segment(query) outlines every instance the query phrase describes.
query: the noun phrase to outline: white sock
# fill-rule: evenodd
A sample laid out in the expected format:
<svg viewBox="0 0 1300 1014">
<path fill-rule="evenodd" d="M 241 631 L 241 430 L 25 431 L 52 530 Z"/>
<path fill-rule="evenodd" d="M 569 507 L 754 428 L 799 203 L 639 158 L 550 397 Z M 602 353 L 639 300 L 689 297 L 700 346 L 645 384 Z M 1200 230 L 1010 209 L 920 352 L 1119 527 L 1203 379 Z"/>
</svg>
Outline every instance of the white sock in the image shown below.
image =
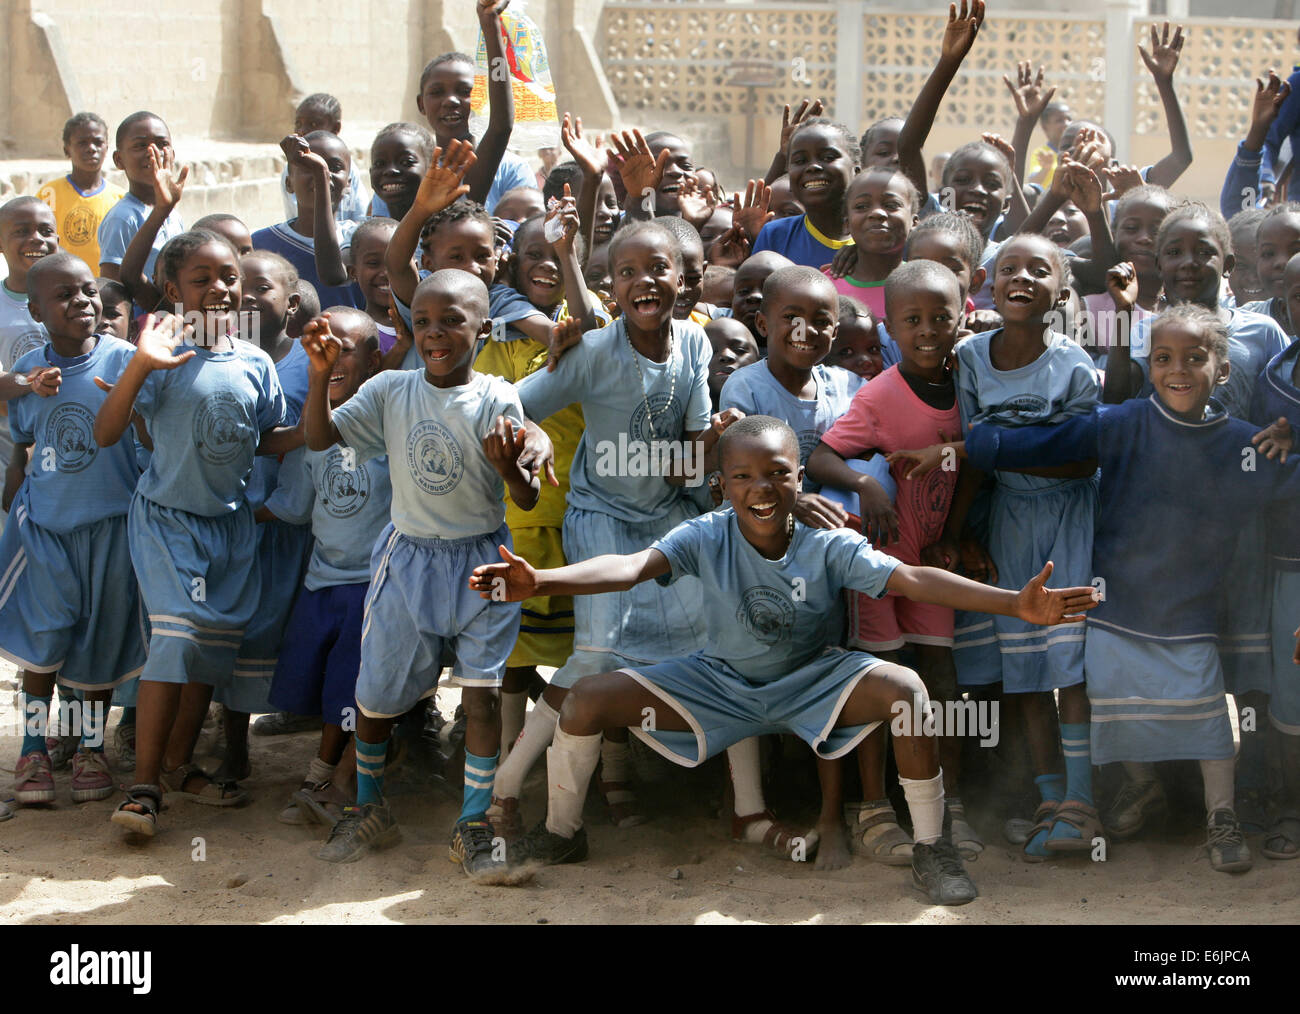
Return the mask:
<svg viewBox="0 0 1300 1014">
<path fill-rule="evenodd" d="M 307 780 L 314 784 L 318 784 L 330 780 L 336 767 L 322 760 L 318 757 L 313 757 L 309 765 L 307 776 Z"/>
<path fill-rule="evenodd" d="M 600 753 L 601 733 L 585 736 L 569 735 L 556 726 L 553 743 L 547 752 L 548 764 L 548 808 L 546 827 L 550 832 L 568 838 L 574 837 L 583 824 L 582 813 L 588 787 Z"/>
<path fill-rule="evenodd" d="M 1216 760 L 1199 760 L 1204 786 L 1204 794 L 1207 816 L 1219 809 L 1234 810 L 1234 784 L 1235 764 L 1232 758 Z"/>
<path fill-rule="evenodd" d="M 734 811 L 737 816 L 747 816 L 765 811 L 767 807 L 762 789 L 759 741 L 757 737 L 750 737 L 728 747 L 726 751 L 735 796 Z"/>
<path fill-rule="evenodd" d="M 515 693 L 502 691 L 500 695 L 500 710 L 501 720 L 500 760 L 503 764 L 524 726 L 528 698 L 526 690 Z"/>
<path fill-rule="evenodd" d="M 1124 769 L 1130 781 L 1136 784 L 1143 784 L 1157 780 L 1157 772 L 1154 764 L 1146 762 L 1123 762 Z"/>
<path fill-rule="evenodd" d="M 500 798 L 517 798 L 521 791 L 523 782 L 537 760 L 547 749 L 557 728 L 559 714 L 540 697 L 532 711 L 528 713 L 522 731 L 508 757 L 497 769 L 494 786 L 494 795 Z"/>
<path fill-rule="evenodd" d="M 601 747 L 600 755 L 601 767 L 601 780 L 607 783 L 628 783 L 631 779 L 630 742 L 616 742 L 604 738 Z"/>
<path fill-rule="evenodd" d="M 942 834 L 944 811 L 944 797 L 942 775 L 942 769 L 933 779 L 909 779 L 899 776 L 899 782 L 903 789 L 913 825 L 913 839 L 918 844 L 931 844 L 939 839 Z"/>
</svg>

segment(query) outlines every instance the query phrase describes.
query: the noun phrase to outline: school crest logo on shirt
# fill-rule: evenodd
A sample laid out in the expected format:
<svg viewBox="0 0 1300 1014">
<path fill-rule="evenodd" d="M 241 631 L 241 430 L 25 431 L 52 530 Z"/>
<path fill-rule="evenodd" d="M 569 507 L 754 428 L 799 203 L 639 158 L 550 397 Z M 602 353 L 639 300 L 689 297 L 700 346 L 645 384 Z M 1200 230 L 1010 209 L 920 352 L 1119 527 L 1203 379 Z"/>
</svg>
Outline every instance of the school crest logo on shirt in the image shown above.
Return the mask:
<svg viewBox="0 0 1300 1014">
<path fill-rule="evenodd" d="M 13 346 L 12 359 L 15 362 L 24 355 L 29 352 L 43 347 L 47 341 L 47 336 L 44 330 L 39 328 L 25 332 L 17 338 Z"/>
<path fill-rule="evenodd" d="M 370 496 L 370 478 L 364 465 L 357 463 L 350 469 L 345 468 L 344 455 L 336 448 L 332 448 L 319 481 L 318 491 L 322 503 L 331 516 L 342 518 L 351 516 L 358 512 Z"/>
<path fill-rule="evenodd" d="M 457 487 L 464 473 L 464 462 L 461 449 L 449 430 L 434 420 L 425 420 L 412 429 L 407 442 L 408 466 L 414 480 L 424 491 L 436 495 L 446 495 Z"/>
<path fill-rule="evenodd" d="M 78 246 L 88 244 L 96 238 L 98 225 L 97 216 L 88 208 L 83 205 L 78 205 L 65 216 L 61 233 L 62 242 L 66 246 Z"/>
<path fill-rule="evenodd" d="M 681 411 L 674 396 L 670 405 L 669 395 L 665 392 L 656 392 L 648 397 L 640 399 L 635 406 L 629 422 L 629 436 L 632 441 L 648 442 L 655 439 L 664 440 L 678 440 L 681 434 Z M 647 402 L 650 408 L 649 417 L 646 410 Z M 652 421 L 654 434 L 649 425 Z"/>
<path fill-rule="evenodd" d="M 55 448 L 57 471 L 65 473 L 77 473 L 89 466 L 94 459 L 98 449 L 93 437 L 95 416 L 81 404 L 67 403 L 56 408 L 48 418 L 45 428 L 46 445 Z"/>
<path fill-rule="evenodd" d="M 225 465 L 236 459 L 244 448 L 245 423 L 237 396 L 233 392 L 223 391 L 210 394 L 202 401 L 193 418 L 193 438 L 200 457 L 212 465 Z"/>
<path fill-rule="evenodd" d="M 990 421 L 999 421 L 1038 420 L 1045 416 L 1049 404 L 1047 399 L 1034 393 L 1025 392 L 1017 395 L 992 408 L 989 414 Z"/>
<path fill-rule="evenodd" d="M 789 597 L 779 590 L 769 587 L 755 587 L 747 590 L 742 597 L 741 604 L 737 612 L 737 619 L 760 644 L 773 646 L 789 638 L 793 628 L 795 609 Z"/>
</svg>

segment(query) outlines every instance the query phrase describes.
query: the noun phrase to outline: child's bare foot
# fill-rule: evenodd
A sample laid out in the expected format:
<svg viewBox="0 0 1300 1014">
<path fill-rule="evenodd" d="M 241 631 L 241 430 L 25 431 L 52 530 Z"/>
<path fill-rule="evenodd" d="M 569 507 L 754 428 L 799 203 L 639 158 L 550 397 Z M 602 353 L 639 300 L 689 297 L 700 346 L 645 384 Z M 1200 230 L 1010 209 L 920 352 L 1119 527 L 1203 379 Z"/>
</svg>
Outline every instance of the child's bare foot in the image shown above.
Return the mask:
<svg viewBox="0 0 1300 1014">
<path fill-rule="evenodd" d="M 816 859 L 814 869 L 819 872 L 827 872 L 848 867 L 851 863 L 851 854 L 848 847 L 845 824 L 837 817 L 827 820 L 819 820 L 815 830 L 819 837 Z"/>
</svg>

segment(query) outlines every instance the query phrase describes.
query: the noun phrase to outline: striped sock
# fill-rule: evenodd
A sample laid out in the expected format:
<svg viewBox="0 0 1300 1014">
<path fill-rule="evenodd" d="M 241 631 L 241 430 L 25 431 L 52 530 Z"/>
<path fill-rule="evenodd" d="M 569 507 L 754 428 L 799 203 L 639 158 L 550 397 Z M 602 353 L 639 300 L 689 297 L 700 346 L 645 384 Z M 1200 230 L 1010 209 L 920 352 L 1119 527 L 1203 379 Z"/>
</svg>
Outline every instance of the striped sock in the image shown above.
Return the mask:
<svg viewBox="0 0 1300 1014">
<path fill-rule="evenodd" d="M 79 747 L 82 751 L 93 752 L 102 752 L 104 748 L 104 736 L 108 706 L 106 702 L 92 701 L 83 701 L 81 705 L 81 724 L 82 732 Z"/>
<path fill-rule="evenodd" d="M 358 734 L 355 738 L 355 745 L 357 764 L 357 803 L 359 807 L 371 803 L 382 803 L 385 762 L 389 737 L 376 744 L 364 742 Z"/>
<path fill-rule="evenodd" d="M 473 819 L 482 819 L 491 803 L 495 773 L 499 754 L 495 754 L 490 757 L 478 757 L 467 750 L 465 755 L 463 807 L 457 822 Z"/>
<path fill-rule="evenodd" d="M 1092 787 L 1092 771 L 1090 747 L 1090 723 L 1079 723 L 1073 724 L 1061 723 L 1062 744 L 1066 771 L 1066 782 L 1065 799 L 1093 804 Z"/>
<path fill-rule="evenodd" d="M 36 752 L 47 752 L 46 738 L 52 706 L 53 695 L 41 696 L 24 692 L 24 730 L 21 757 Z"/>
</svg>

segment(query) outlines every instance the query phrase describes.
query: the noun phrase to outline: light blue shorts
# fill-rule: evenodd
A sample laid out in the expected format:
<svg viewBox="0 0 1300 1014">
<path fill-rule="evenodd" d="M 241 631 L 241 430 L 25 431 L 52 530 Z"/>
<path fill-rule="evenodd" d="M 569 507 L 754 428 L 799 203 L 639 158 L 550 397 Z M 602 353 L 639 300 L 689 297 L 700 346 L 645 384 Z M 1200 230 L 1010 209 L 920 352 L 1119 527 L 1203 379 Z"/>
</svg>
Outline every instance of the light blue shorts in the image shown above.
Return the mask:
<svg viewBox="0 0 1300 1014">
<path fill-rule="evenodd" d="M 170 683 L 201 682 L 221 687 L 230 680 L 238 650 L 257 606 L 260 592 L 260 571 L 256 564 L 257 532 L 251 508 L 244 502 L 235 512 L 214 516 L 204 516 L 161 506 L 136 493 L 127 519 L 130 550 L 150 626 L 149 655 L 140 679 Z"/>
<path fill-rule="evenodd" d="M 1098 501 L 1098 486 L 1095 478 L 1083 478 L 1033 492 L 1014 491 L 1000 485 L 994 492 L 991 508 L 989 550 L 998 571 L 998 587 L 1017 591 L 1040 572 L 1047 560 L 1054 562 L 1051 587 L 1089 586 L 1093 578 L 1092 551 Z M 1036 626 L 1014 617 L 995 615 L 992 622 L 998 639 L 1004 693 L 1047 692 L 1084 682 L 1084 631 L 1081 624 L 1062 624 L 1052 627 Z"/>
<path fill-rule="evenodd" d="M 575 628 L 573 657 L 553 675 L 552 685 L 567 688 L 583 676 L 607 670 L 606 662 L 593 656 L 612 656 L 623 662 L 643 664 L 688 656 L 702 648 L 705 633 L 699 619 L 702 611 L 702 586 L 696 578 L 687 576 L 666 587 L 646 581 L 626 591 L 574 597 Z M 563 522 L 563 544 L 566 558 L 571 564 L 606 554 L 628 555 L 644 551 L 656 540 L 695 514 L 690 503 L 681 499 L 662 520 L 640 523 L 626 522 L 601 513 L 568 507 Z"/>
<path fill-rule="evenodd" d="M 126 515 L 115 516 L 60 534 L 39 526 L 29 515 L 24 487 L 15 501 L 9 521 L 0 537 L 0 655 L 17 667 L 39 673 L 58 673 L 59 684 L 82 691 L 118 688 L 135 680 L 144 668 L 147 642 L 144 618 L 131 565 Z"/>
<path fill-rule="evenodd" d="M 1218 650 L 1213 642 L 1168 643 L 1123 636 L 1091 623 L 1087 624 L 1085 660 L 1088 693 L 1092 711 L 1091 736 L 1093 765 L 1117 761 L 1152 762 L 1171 760 L 1227 759 L 1234 757 L 1234 745 Z"/>
<path fill-rule="evenodd" d="M 883 661 L 865 653 L 830 647 L 807 664 L 772 682 L 751 682 L 722 661 L 699 653 L 653 665 L 622 670 L 687 720 L 691 732 L 651 731 L 636 726 L 630 730 L 663 756 L 682 766 L 695 767 L 737 742 L 755 735 L 790 732 L 807 742 L 820 757 L 831 759 L 847 754 L 880 723 L 835 728 L 836 721 L 855 686 Z"/>
<path fill-rule="evenodd" d="M 436 693 L 444 647 L 454 649 L 453 683 L 463 687 L 500 687 L 507 659 L 517 638 L 521 605 L 487 600 L 468 587 L 469 575 L 476 566 L 500 562 L 499 545 L 513 546 L 508 527 L 503 524 L 495 533 L 453 540 L 419 539 L 401 534 L 390 523 L 377 540 L 371 562 L 372 579 L 366 598 L 362 632 L 360 671 L 356 686 L 357 706 L 371 718 L 394 718 L 407 712 L 419 701 Z"/>
<path fill-rule="evenodd" d="M 237 712 L 262 713 L 271 710 L 269 695 L 286 627 L 297 595 L 302 586 L 313 543 L 310 525 L 292 525 L 276 520 L 258 524 L 257 565 L 261 573 L 261 592 L 257 610 L 247 628 L 236 659 L 231 682 L 214 693 L 214 700 Z"/>
<path fill-rule="evenodd" d="M 1274 576 L 1271 608 L 1272 622 L 1271 644 L 1272 684 L 1269 705 L 1270 721 L 1281 733 L 1300 737 L 1300 667 L 1293 662 L 1296 640 L 1294 633 L 1300 625 L 1300 571 L 1278 570 Z"/>
</svg>

